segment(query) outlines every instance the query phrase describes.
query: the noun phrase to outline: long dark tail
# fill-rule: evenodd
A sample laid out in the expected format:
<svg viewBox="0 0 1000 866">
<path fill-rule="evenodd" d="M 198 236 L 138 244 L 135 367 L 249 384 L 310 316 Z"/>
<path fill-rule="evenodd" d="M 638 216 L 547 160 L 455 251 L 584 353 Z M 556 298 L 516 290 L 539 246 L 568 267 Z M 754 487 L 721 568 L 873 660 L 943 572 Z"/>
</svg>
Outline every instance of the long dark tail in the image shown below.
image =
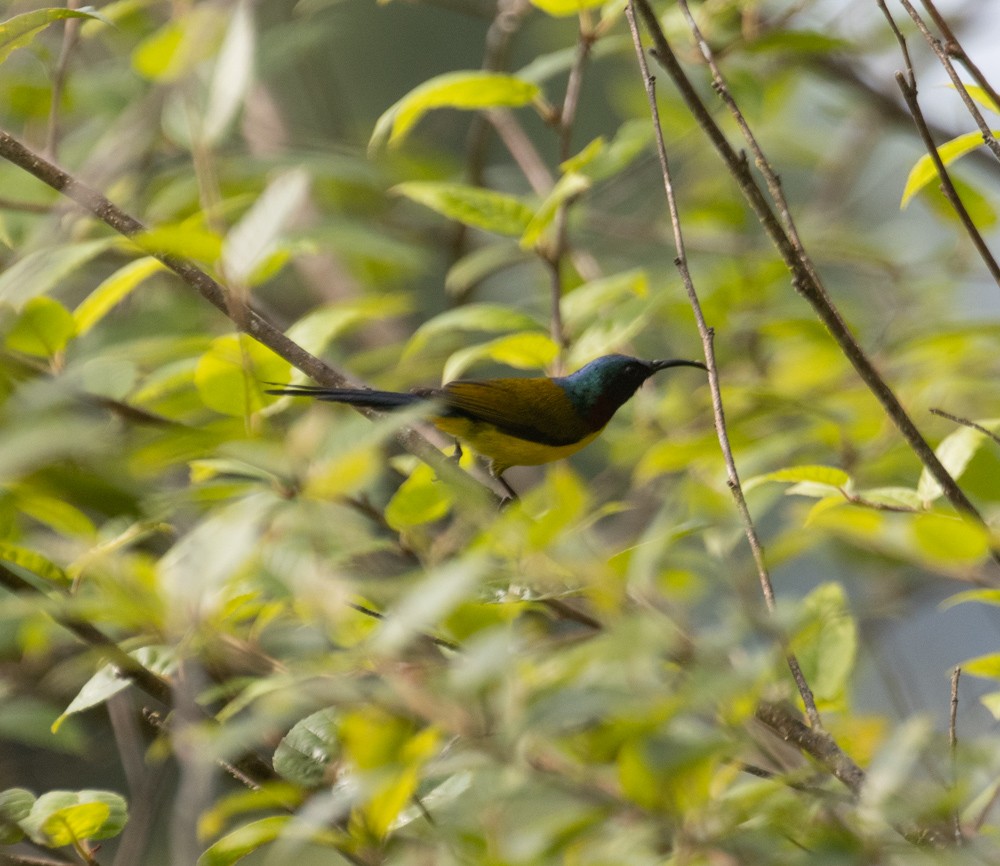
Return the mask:
<svg viewBox="0 0 1000 866">
<path fill-rule="evenodd" d="M 383 410 L 392 410 L 412 405 L 426 399 L 418 394 L 363 389 L 327 388 L 316 386 L 288 386 L 279 388 L 267 389 L 266 393 L 275 395 L 296 396 L 305 396 L 324 401 L 342 403 Z"/>
</svg>

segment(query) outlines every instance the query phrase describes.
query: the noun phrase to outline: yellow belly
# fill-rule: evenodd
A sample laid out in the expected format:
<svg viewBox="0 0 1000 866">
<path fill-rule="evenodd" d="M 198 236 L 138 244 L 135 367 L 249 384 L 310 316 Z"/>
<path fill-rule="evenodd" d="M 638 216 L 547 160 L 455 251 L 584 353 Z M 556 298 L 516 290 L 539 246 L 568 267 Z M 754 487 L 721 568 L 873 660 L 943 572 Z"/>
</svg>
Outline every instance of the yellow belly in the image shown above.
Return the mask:
<svg viewBox="0 0 1000 866">
<path fill-rule="evenodd" d="M 597 430 L 574 443 L 567 445 L 548 445 L 529 441 L 504 434 L 491 424 L 460 417 L 437 417 L 432 420 L 440 430 L 465 442 L 476 452 L 491 461 L 491 469 L 497 476 L 512 466 L 544 464 L 567 457 L 580 450 L 596 438 L 601 431 Z"/>
</svg>

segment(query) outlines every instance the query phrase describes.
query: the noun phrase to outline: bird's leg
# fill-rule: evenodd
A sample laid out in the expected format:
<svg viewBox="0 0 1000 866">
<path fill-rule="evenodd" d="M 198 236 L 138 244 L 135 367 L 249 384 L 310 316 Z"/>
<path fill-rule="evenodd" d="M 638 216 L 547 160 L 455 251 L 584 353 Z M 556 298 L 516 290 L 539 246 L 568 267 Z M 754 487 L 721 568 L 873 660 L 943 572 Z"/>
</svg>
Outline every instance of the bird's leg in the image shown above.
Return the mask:
<svg viewBox="0 0 1000 866">
<path fill-rule="evenodd" d="M 455 449 L 453 453 L 449 459 L 455 462 L 456 464 L 459 463 L 464 453 L 460 441 L 457 439 L 454 440 Z"/>
<path fill-rule="evenodd" d="M 491 474 L 499 483 L 504 489 L 508 495 L 501 503 L 501 508 L 505 507 L 510 504 L 519 500 L 519 496 L 509 483 L 503 478 L 502 473 L 496 471 L 491 467 Z"/>
</svg>

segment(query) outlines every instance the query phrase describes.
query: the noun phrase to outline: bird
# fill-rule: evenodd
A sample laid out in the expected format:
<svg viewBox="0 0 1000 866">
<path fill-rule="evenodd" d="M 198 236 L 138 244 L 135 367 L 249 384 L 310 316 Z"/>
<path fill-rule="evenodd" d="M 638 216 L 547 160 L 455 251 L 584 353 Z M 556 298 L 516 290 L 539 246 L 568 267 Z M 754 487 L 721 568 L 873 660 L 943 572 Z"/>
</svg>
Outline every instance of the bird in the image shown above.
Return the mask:
<svg viewBox="0 0 1000 866">
<path fill-rule="evenodd" d="M 571 374 L 558 377 L 519 377 L 454 380 L 439 388 L 414 389 L 410 392 L 381 391 L 364 388 L 330 388 L 319 386 L 291 385 L 265 390 L 270 395 L 306 397 L 389 412 L 429 401 L 433 404 L 430 420 L 441 431 L 468 445 L 489 462 L 489 471 L 515 499 L 517 495 L 502 476 L 512 466 L 540 465 L 564 458 L 584 448 L 599 435 L 619 408 L 628 401 L 646 380 L 662 369 L 685 366 L 708 370 L 703 362 L 677 359 L 648 361 L 618 353 L 597 358 Z"/>
</svg>

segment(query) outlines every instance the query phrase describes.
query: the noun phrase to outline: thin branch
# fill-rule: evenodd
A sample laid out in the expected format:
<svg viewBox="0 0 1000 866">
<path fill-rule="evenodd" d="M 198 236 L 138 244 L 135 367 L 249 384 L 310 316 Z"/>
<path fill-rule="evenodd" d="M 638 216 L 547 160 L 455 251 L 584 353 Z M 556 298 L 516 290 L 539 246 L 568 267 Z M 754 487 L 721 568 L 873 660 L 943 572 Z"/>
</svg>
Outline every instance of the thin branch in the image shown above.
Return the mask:
<svg viewBox="0 0 1000 866">
<path fill-rule="evenodd" d="M 823 284 L 808 258 L 795 244 L 781 224 L 750 171 L 746 158 L 734 150 L 685 73 L 664 34 L 655 12 L 647 0 L 634 0 L 636 7 L 653 38 L 657 59 L 676 85 L 684 102 L 721 157 L 791 272 L 793 286 L 807 301 L 921 462 L 941 486 L 945 496 L 954 507 L 984 525 L 982 516 L 941 463 L 887 383 L 871 362 L 829 297 Z M 767 174 L 776 177 L 760 153 Z M 994 559 L 1000 563 L 1000 554 L 994 552 Z"/>
<path fill-rule="evenodd" d="M 761 588 L 768 611 L 775 613 L 775 597 L 762 546 L 744 496 L 727 431 L 714 349 L 714 331 L 706 323 L 700 301 L 688 268 L 682 229 L 655 94 L 655 82 L 649 71 L 635 17 L 635 8 L 630 0 L 626 13 L 639 65 L 644 81 L 653 122 L 653 128 L 673 234 L 676 256 L 675 261 L 693 311 L 702 343 L 708 370 L 716 432 L 726 467 L 728 481 L 755 563 Z M 822 724 L 812 692 L 793 653 L 787 652 L 787 662 L 797 686 L 813 729 L 822 730 Z"/>
<path fill-rule="evenodd" d="M 779 705 L 765 702 L 759 705 L 755 712 L 756 718 L 769 728 L 783 740 L 792 744 L 816 760 L 825 767 L 853 793 L 859 794 L 865 780 L 865 774 L 837 745 L 826 731 L 812 729 L 803 724 L 790 711 Z"/>
<path fill-rule="evenodd" d="M 63 40 L 52 82 L 50 107 L 46 141 L 44 151 L 48 158 L 53 159 L 57 158 L 59 139 L 59 109 L 71 56 L 78 39 L 81 21 L 71 18 L 64 21 Z M 78 9 L 78 0 L 67 0 L 66 9 Z"/>
<path fill-rule="evenodd" d="M 5 131 L 0 130 L 0 157 L 18 166 L 75 202 L 165 265 L 246 333 L 319 383 L 329 387 L 349 387 L 353 385 L 345 376 L 302 348 L 253 308 L 246 305 L 211 277 L 188 260 L 176 255 L 149 248 L 143 241 L 145 226 L 101 194 L 27 148 Z M 403 447 L 431 466 L 438 475 L 470 492 L 488 490 L 447 458 L 414 428 L 402 430 L 397 438 Z M 367 416 L 378 415 L 370 410 L 360 410 Z"/>
<path fill-rule="evenodd" d="M 937 9 L 932 0 L 922 0 L 923 5 L 945 38 L 944 50 L 958 61 L 989 96 L 1000 111 L 1000 95 L 967 53 L 945 19 Z"/>
<path fill-rule="evenodd" d="M 958 216 L 961 223 L 995 282 L 1000 286 L 1000 267 L 989 249 L 957 191 L 935 144 L 917 99 L 916 77 L 904 36 L 898 28 L 883 0 L 877 0 L 900 46 L 905 66 L 905 75 L 897 71 L 896 80 L 926 150 L 934 165 L 940 181 L 940 189 Z"/>
<path fill-rule="evenodd" d="M 951 675 L 950 696 L 949 731 L 949 739 L 951 770 L 951 788 L 955 787 L 958 778 L 957 757 L 957 718 L 959 703 L 958 689 L 961 672 L 961 667 L 957 666 L 953 670 Z M 962 844 L 963 836 L 960 817 L 957 810 L 953 816 L 953 828 L 955 843 Z"/>
<path fill-rule="evenodd" d="M 966 89 L 941 41 L 931 32 L 926 23 L 911 3 L 907 0 L 898 0 L 914 22 L 928 44 L 941 63 L 956 90 L 983 136 L 984 142 L 996 157 L 1000 161 L 1000 145 L 976 104 Z"/>
<path fill-rule="evenodd" d="M 929 411 L 934 414 L 952 421 L 963 426 L 969 427 L 982 433 L 998 444 L 1000 444 L 1000 435 L 973 421 L 952 414 L 940 409 L 932 408 Z"/>
<path fill-rule="evenodd" d="M 167 681 L 144 666 L 125 651 L 113 640 L 95 627 L 89 622 L 64 613 L 51 613 L 52 618 L 60 625 L 72 633 L 84 643 L 101 653 L 119 672 L 124 677 L 128 679 L 148 695 L 168 706 L 171 704 L 171 686 Z M 12 592 L 37 594 L 40 590 L 5 566 L 0 563 L 0 584 Z"/>
</svg>

